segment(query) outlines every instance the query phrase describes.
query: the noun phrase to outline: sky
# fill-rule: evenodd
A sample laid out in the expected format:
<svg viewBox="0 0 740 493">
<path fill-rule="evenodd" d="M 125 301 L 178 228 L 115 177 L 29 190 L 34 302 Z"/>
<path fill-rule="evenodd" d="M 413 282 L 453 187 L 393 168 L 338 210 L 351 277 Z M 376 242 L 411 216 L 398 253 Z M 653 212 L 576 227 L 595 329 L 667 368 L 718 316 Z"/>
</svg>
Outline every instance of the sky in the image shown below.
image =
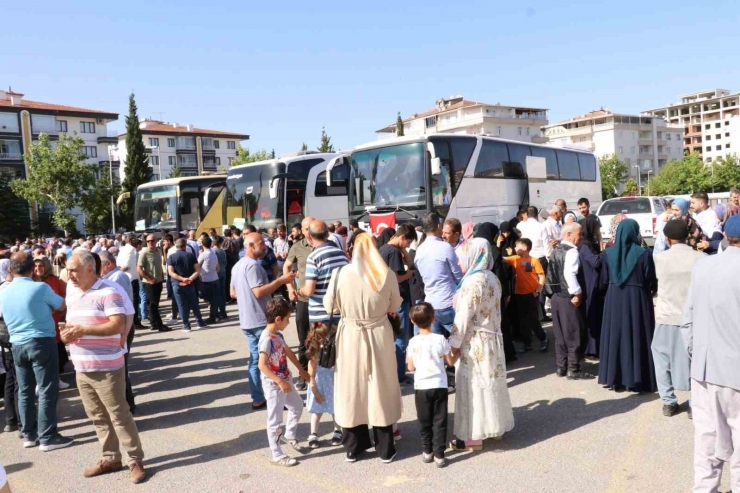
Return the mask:
<svg viewBox="0 0 740 493">
<path fill-rule="evenodd" d="M 32 100 L 118 112 L 121 118 L 110 127 L 123 131 L 129 94 L 134 91 L 140 116 L 251 135 L 242 145 L 253 150 L 274 149 L 278 155 L 299 150 L 303 142 L 315 149 L 324 125 L 336 148 L 346 150 L 376 139 L 375 131 L 395 121 L 398 111 L 405 117 L 431 109 L 437 99 L 457 95 L 480 102 L 548 108 L 550 124 L 603 106 L 620 113 L 635 113 L 677 102 L 679 95 L 720 87 L 740 93 L 740 11 L 735 0 L 716 0 L 705 6 L 695 0 L 606 2 L 574 0 L 520 2 L 411 0 L 399 2 L 329 1 L 194 1 L 129 0 L 125 2 L 36 0 L 3 4 L 0 61 L 0 87 L 10 86 Z"/>
</svg>

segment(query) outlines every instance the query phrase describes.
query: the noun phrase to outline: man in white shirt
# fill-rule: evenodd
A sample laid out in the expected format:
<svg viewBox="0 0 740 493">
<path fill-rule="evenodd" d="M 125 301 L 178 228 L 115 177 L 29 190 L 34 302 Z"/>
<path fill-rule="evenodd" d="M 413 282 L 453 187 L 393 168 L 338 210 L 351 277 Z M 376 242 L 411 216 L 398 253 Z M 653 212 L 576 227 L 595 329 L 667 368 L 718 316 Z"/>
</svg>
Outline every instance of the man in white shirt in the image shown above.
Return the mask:
<svg viewBox="0 0 740 493">
<path fill-rule="evenodd" d="M 129 278 L 132 286 L 134 307 L 137 308 L 134 317 L 134 327 L 141 328 L 141 321 L 138 308 L 141 304 L 139 286 L 140 278 L 137 269 L 138 254 L 136 247 L 139 241 L 135 235 L 129 235 L 124 245 L 120 247 L 116 263 L 120 270 L 126 274 Z"/>
<path fill-rule="evenodd" d="M 539 211 L 536 207 L 530 206 L 522 217 L 522 221 L 517 224 L 518 229 L 521 237 L 529 239 L 532 243 L 532 248 L 529 255 L 538 259 L 544 271 L 547 272 L 548 266 L 548 258 L 552 250 L 545 230 L 543 225 L 537 221 Z M 543 316 L 545 313 L 545 305 L 546 297 L 542 292 L 539 300 Z M 548 317 L 543 317 L 542 321 L 550 321 Z"/>
<path fill-rule="evenodd" d="M 545 244 L 545 251 L 548 259 L 553 249 L 559 244 L 561 237 L 561 230 L 562 226 L 560 222 L 564 213 L 559 205 L 554 205 L 548 210 L 549 216 L 547 220 L 543 224 L 543 228 L 548 241 Z"/>
<path fill-rule="evenodd" d="M 546 292 L 551 298 L 553 325 L 555 340 L 557 376 L 562 377 L 567 376 L 568 380 L 592 379 L 596 376 L 580 370 L 580 364 L 587 341 L 587 334 L 582 314 L 579 308 L 582 301 L 582 290 L 577 277 L 580 264 L 578 249 L 582 233 L 580 224 L 570 223 L 562 227 L 562 239 L 555 249 L 550 259 L 546 276 Z"/>
<path fill-rule="evenodd" d="M 694 218 L 701 228 L 703 232 L 711 242 L 715 242 L 719 243 L 722 239 L 722 230 L 720 221 L 715 212 L 709 206 L 708 194 L 701 192 L 691 195 L 691 206 L 694 211 Z M 712 249 L 710 243 L 705 241 L 698 244 L 699 248 L 707 253 L 716 253 L 716 247 Z"/>
</svg>

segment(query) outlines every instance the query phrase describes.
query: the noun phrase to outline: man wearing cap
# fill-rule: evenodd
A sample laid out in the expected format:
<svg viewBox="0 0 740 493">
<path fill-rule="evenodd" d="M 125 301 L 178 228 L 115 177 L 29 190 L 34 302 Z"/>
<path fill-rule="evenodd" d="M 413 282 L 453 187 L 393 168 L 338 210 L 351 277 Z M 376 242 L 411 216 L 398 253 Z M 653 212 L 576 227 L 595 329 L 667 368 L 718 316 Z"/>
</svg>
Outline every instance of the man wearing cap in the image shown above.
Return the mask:
<svg viewBox="0 0 740 493">
<path fill-rule="evenodd" d="M 655 308 L 655 320 L 656 324 L 651 347 L 654 361 L 658 391 L 663 402 L 663 415 L 670 418 L 680 410 L 674 390 L 690 391 L 690 360 L 681 338 L 680 327 L 684 307 L 691 280 L 691 273 L 695 263 L 706 255 L 685 244 L 688 237 L 688 226 L 683 220 L 675 219 L 667 222 L 663 230 L 669 249 L 654 257 L 656 272 L 659 280 L 658 293 Z"/>
<path fill-rule="evenodd" d="M 692 272 L 691 281 L 686 303 L 681 331 L 691 359 L 691 394 L 695 434 L 694 443 L 694 492 L 716 492 L 721 485 L 723 462 L 729 462 L 731 472 L 731 491 L 740 492 L 740 452 L 737 448 L 740 438 L 740 360 L 740 329 L 737 322 L 740 318 L 740 285 L 737 281 L 740 274 L 740 214 L 727 219 L 724 233 L 730 247 L 720 256 L 708 256 L 697 261 Z"/>
</svg>

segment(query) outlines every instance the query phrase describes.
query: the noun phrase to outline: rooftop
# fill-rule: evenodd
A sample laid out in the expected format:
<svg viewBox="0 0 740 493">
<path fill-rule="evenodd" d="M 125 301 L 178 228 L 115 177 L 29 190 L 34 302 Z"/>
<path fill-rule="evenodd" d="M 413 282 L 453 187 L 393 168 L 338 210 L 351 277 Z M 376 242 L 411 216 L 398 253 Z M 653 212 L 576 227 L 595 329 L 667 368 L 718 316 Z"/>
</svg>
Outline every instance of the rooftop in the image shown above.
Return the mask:
<svg viewBox="0 0 740 493">
<path fill-rule="evenodd" d="M 78 114 L 93 115 L 102 118 L 117 120 L 119 115 L 116 113 L 108 111 L 85 108 L 63 105 L 35 101 L 24 99 L 24 94 L 13 91 L 9 88 L 8 90 L 0 90 L 0 108 L 9 108 L 23 110 L 39 110 L 48 113 L 53 113 L 65 115 Z"/>
<path fill-rule="evenodd" d="M 644 116 L 629 114 L 621 114 L 613 112 L 607 108 L 603 107 L 597 110 L 593 110 L 583 115 L 576 116 L 570 119 L 544 126 L 544 128 L 550 128 L 565 125 L 572 123 L 585 121 L 594 119 L 610 117 L 630 118 L 629 122 L 620 121 L 623 123 L 629 123 L 640 124 L 644 123 L 649 124 L 651 119 L 655 117 L 642 115 Z M 632 119 L 637 119 L 633 123 Z"/>
<path fill-rule="evenodd" d="M 235 132 L 213 130 L 195 127 L 192 125 L 181 125 L 177 123 L 172 123 L 149 119 L 140 120 L 140 127 L 143 134 L 190 135 L 194 135 L 212 137 L 229 137 L 240 140 L 248 140 L 251 136 Z M 118 136 L 125 137 L 125 133 Z"/>
</svg>

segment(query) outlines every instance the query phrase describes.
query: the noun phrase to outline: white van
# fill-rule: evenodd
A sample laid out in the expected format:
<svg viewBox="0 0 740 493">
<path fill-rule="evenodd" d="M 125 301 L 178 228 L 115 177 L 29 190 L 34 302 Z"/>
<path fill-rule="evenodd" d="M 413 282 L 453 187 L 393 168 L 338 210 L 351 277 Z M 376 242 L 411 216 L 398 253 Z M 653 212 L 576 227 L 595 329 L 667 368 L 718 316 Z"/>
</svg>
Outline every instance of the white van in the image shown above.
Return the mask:
<svg viewBox="0 0 740 493">
<path fill-rule="evenodd" d="M 619 213 L 624 213 L 628 218 L 636 220 L 639 225 L 641 235 L 648 246 L 653 246 L 657 235 L 656 227 L 657 219 L 660 214 L 664 213 L 667 208 L 667 204 L 662 197 L 654 196 L 638 196 L 636 197 L 622 197 L 610 199 L 603 202 L 600 206 L 597 214 L 600 220 L 602 226 L 601 231 L 604 242 L 611 238 L 609 231 L 612 218 Z"/>
</svg>

